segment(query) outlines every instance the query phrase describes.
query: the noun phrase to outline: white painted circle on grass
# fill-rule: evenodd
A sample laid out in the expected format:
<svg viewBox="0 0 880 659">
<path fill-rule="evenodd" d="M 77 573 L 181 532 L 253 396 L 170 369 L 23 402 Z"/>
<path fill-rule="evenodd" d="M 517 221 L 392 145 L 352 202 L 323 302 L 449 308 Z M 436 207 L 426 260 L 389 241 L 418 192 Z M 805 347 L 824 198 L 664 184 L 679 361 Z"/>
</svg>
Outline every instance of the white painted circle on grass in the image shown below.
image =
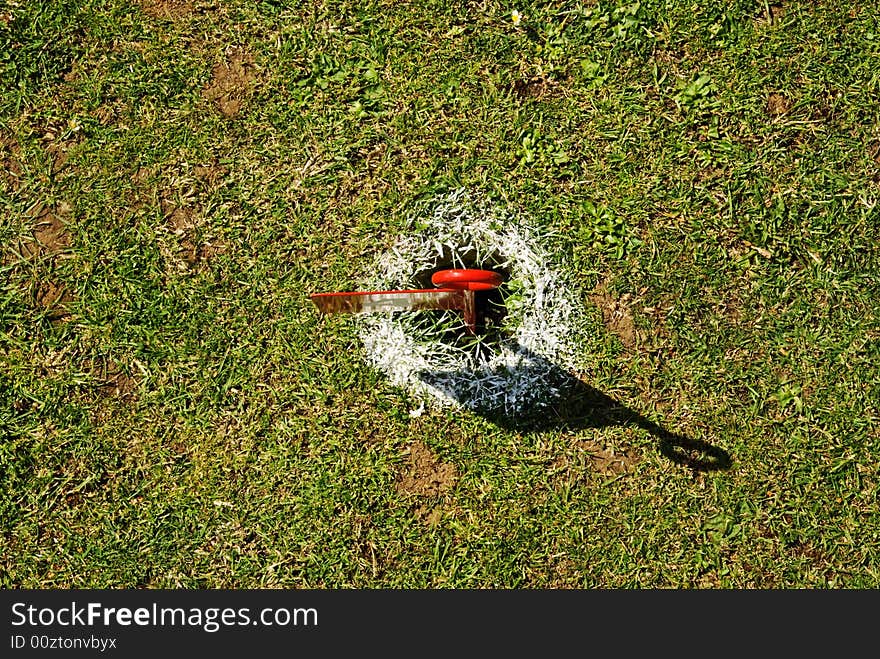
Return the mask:
<svg viewBox="0 0 880 659">
<path fill-rule="evenodd" d="M 408 217 L 407 228 L 391 249 L 379 256 L 371 267 L 372 277 L 364 284 L 373 291 L 423 287 L 424 275 L 443 267 L 466 267 L 501 270 L 508 275 L 504 286 L 506 314 L 503 333 L 498 333 L 493 342 L 480 347 L 466 341 L 449 341 L 449 327 L 460 321 L 454 312 L 440 312 L 442 317 L 415 311 L 358 315 L 358 331 L 366 360 L 385 375 L 393 385 L 404 388 L 418 402 L 440 406 L 457 405 L 472 409 L 513 415 L 540 410 L 558 397 L 556 372 L 575 367 L 577 342 L 584 339 L 576 292 L 545 245 L 541 233 L 527 219 L 481 197 L 460 189 L 426 202 Z"/>
</svg>

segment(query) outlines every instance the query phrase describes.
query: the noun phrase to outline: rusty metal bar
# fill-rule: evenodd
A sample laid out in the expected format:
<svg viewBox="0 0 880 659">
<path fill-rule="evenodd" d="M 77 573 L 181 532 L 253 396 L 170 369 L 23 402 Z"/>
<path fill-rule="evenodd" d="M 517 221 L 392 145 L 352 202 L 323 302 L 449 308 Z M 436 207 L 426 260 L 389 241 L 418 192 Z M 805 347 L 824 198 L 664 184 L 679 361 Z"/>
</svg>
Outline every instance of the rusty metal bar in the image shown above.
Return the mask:
<svg viewBox="0 0 880 659">
<path fill-rule="evenodd" d="M 313 294 L 308 297 L 322 313 L 363 313 L 372 312 L 434 309 L 459 311 L 463 313 L 466 330 L 473 335 L 476 331 L 476 308 L 475 295 L 473 291 L 457 289 L 420 289 L 412 290 L 370 292 L 341 292 Z"/>
</svg>

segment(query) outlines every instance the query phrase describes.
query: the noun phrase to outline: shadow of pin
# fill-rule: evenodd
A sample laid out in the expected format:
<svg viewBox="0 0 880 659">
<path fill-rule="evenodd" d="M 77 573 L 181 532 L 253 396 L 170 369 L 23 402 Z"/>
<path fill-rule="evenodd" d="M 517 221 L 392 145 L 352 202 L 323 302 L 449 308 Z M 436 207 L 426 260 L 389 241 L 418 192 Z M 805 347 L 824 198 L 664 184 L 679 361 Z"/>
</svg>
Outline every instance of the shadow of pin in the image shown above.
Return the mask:
<svg viewBox="0 0 880 659">
<path fill-rule="evenodd" d="M 551 430 L 571 430 L 612 426 L 634 426 L 647 432 L 656 439 L 659 452 L 672 461 L 698 472 L 729 469 L 733 461 L 727 452 L 704 441 L 672 432 L 597 389 L 586 384 L 563 368 L 516 343 L 511 349 L 521 357 L 521 368 L 540 377 L 541 381 L 535 383 L 535 395 L 520 398 L 520 403 L 514 406 L 504 403 L 504 396 L 499 396 L 494 404 L 474 403 L 467 387 L 459 387 L 454 384 L 485 377 L 485 373 L 449 372 L 422 372 L 418 375 L 421 380 L 495 425 L 505 429 L 523 433 L 545 432 Z M 494 382 L 514 381 L 518 374 L 504 368 L 494 375 Z"/>
</svg>

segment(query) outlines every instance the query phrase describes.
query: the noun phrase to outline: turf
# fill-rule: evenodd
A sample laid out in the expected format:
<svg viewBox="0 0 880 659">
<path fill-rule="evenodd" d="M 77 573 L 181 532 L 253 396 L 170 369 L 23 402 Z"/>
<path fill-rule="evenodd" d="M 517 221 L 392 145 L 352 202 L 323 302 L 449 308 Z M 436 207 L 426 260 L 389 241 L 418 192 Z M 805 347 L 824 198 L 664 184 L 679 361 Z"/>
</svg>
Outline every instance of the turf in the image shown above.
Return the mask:
<svg viewBox="0 0 880 659">
<path fill-rule="evenodd" d="M 870 3 L 714 1 L 692 5 L 656 0 L 632 3 L 373 1 L 259 2 L 45 0 L 0 2 L 0 585 L 5 587 L 286 588 L 877 588 L 880 584 L 878 461 L 880 450 L 880 211 L 880 11 Z M 543 426 L 506 424 L 470 412 L 433 409 L 411 416 L 415 403 L 361 360 L 353 318 L 317 315 L 308 292 L 357 288 L 368 263 L 394 243 L 415 203 L 462 187 L 527 215 L 553 236 L 559 263 L 583 288 L 581 314 L 594 331 L 575 374 L 588 408 Z"/>
</svg>

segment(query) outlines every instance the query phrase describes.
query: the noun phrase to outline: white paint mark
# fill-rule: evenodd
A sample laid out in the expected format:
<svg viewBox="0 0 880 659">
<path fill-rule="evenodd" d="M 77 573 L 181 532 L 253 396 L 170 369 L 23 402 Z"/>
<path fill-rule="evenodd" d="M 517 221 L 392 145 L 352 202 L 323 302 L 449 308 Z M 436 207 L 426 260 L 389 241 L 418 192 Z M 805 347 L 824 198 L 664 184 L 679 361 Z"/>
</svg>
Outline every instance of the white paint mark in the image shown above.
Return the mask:
<svg viewBox="0 0 880 659">
<path fill-rule="evenodd" d="M 454 267 L 500 268 L 508 272 L 506 333 L 493 344 L 483 348 L 449 340 L 449 333 L 462 321 L 451 311 L 439 316 L 415 312 L 358 315 L 358 331 L 367 361 L 387 376 L 392 384 L 406 389 L 420 404 L 457 405 L 476 410 L 498 410 L 510 415 L 535 410 L 552 403 L 559 396 L 554 370 L 574 368 L 577 344 L 585 339 L 577 293 L 542 242 L 545 237 L 518 214 L 500 208 L 482 197 L 460 189 L 427 202 L 408 218 L 408 231 L 371 265 L 372 279 L 364 283 L 371 289 L 384 290 L 416 287 L 419 274 L 435 271 L 444 255 L 451 256 Z"/>
</svg>

